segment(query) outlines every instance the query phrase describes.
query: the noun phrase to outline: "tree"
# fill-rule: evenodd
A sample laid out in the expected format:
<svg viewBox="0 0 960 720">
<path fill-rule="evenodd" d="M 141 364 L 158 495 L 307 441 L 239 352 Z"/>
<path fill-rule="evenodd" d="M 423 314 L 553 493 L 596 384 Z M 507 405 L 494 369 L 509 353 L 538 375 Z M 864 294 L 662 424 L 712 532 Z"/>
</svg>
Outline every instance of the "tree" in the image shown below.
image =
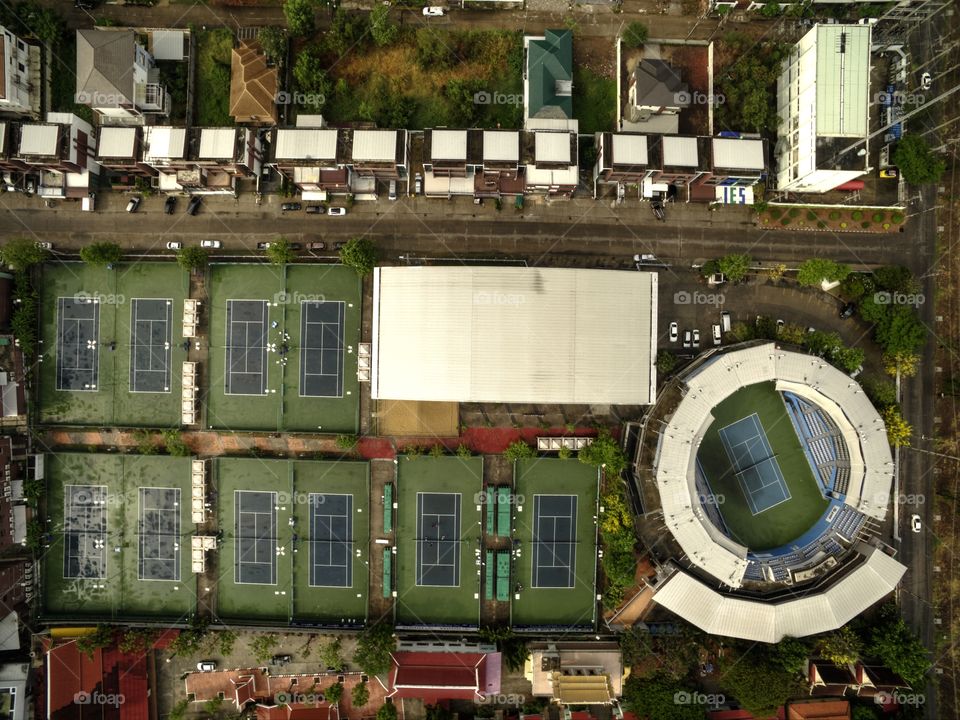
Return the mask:
<svg viewBox="0 0 960 720">
<path fill-rule="evenodd" d="M 860 638 L 847 624 L 837 630 L 827 634 L 820 639 L 817 645 L 819 653 L 833 664 L 841 666 L 854 664 L 860 657 L 863 650 L 863 643 Z"/>
<path fill-rule="evenodd" d="M 892 377 L 898 374 L 902 377 L 915 377 L 919 366 L 920 357 L 917 353 L 903 352 L 895 352 L 893 353 L 885 353 L 883 357 L 884 367 L 885 372 Z"/>
<path fill-rule="evenodd" d="M 879 658 L 885 665 L 905 679 L 913 688 L 921 688 L 926 684 L 925 677 L 931 666 L 927 650 L 920 640 L 907 626 L 894 603 L 888 603 L 881 608 L 880 620 L 873 625 L 868 647 L 870 655 Z"/>
<path fill-rule="evenodd" d="M 774 715 L 788 698 L 806 691 L 798 676 L 784 669 L 782 664 L 771 662 L 768 654 L 759 648 L 753 648 L 739 655 L 732 653 L 721 661 L 721 679 L 722 687 L 755 717 L 768 717 Z"/>
<path fill-rule="evenodd" d="M 323 693 L 325 700 L 332 705 L 338 704 L 343 695 L 344 687 L 342 683 L 338 682 L 325 689 Z"/>
<path fill-rule="evenodd" d="M 369 20 L 371 37 L 376 45 L 382 47 L 390 45 L 395 41 L 399 33 L 399 28 L 389 15 L 389 6 L 378 4 L 371 10 Z"/>
<path fill-rule="evenodd" d="M 831 260 L 822 258 L 813 258 L 802 263 L 798 269 L 797 280 L 799 284 L 811 287 L 819 287 L 824 280 L 831 282 L 842 282 L 850 273 L 849 266 L 835 262 Z"/>
<path fill-rule="evenodd" d="M 376 720 L 397 720 L 397 711 L 396 706 L 392 703 L 386 703 L 380 707 L 376 714 Z"/>
<path fill-rule="evenodd" d="M 285 31 L 281 28 L 277 26 L 268 26 L 261 29 L 258 34 L 258 39 L 266 57 L 270 61 L 282 65 L 284 64 L 287 54 L 287 36 Z"/>
<path fill-rule="evenodd" d="M 512 462 L 523 459 L 527 459 L 535 457 L 536 453 L 532 447 L 522 440 L 518 439 L 508 445 L 503 452 L 503 457 Z"/>
<path fill-rule="evenodd" d="M 368 30 L 367 23 L 367 15 L 362 13 L 355 13 L 337 9 L 334 15 L 330 28 L 324 36 L 324 46 L 332 53 L 338 56 L 342 56 L 349 50 L 358 51 L 363 49 Z"/>
<path fill-rule="evenodd" d="M 742 281 L 746 276 L 749 271 L 752 259 L 749 255 L 743 254 L 728 254 L 717 261 L 718 271 L 724 274 L 727 280 L 734 283 Z"/>
<path fill-rule="evenodd" d="M 625 667 L 632 667 L 639 664 L 651 655 L 653 651 L 651 637 L 646 627 L 636 626 L 627 627 L 619 636 L 619 642 Z"/>
<path fill-rule="evenodd" d="M 775 662 L 786 671 L 793 674 L 800 674 L 804 672 L 806 661 L 810 652 L 809 644 L 797 638 L 787 636 L 769 648 L 771 660 Z"/>
<path fill-rule="evenodd" d="M 640 718 L 655 718 L 659 720 L 703 720 L 705 709 L 702 704 L 691 703 L 692 694 L 677 681 L 662 673 L 658 673 L 648 678 L 639 678 L 633 675 L 627 679 L 623 689 L 623 703 L 632 712 Z M 681 702 L 684 698 L 689 702 Z"/>
<path fill-rule="evenodd" d="M 395 640 L 392 626 L 385 623 L 379 623 L 368 628 L 358 637 L 356 649 L 353 658 L 354 663 L 366 674 L 372 676 L 384 674 L 388 671 L 391 665 L 391 654 L 395 647 Z"/>
<path fill-rule="evenodd" d="M 883 290 L 890 292 L 897 292 L 907 294 L 916 292 L 917 284 L 911 271 L 907 268 L 900 266 L 885 266 L 877 269 L 874 273 L 874 279 L 877 286 Z"/>
<path fill-rule="evenodd" d="M 35 265 L 40 264 L 47 260 L 50 255 L 49 251 L 41 247 L 34 241 L 28 238 L 16 238 L 11 240 L 0 249 L 0 256 L 5 265 L 18 272 L 24 271 Z"/>
<path fill-rule="evenodd" d="M 886 408 L 882 412 L 882 417 L 885 423 L 890 444 L 895 447 L 909 444 L 912 434 L 912 427 L 903 417 L 898 406 L 891 406 Z"/>
<path fill-rule="evenodd" d="M 262 663 L 270 659 L 279 641 L 277 635 L 269 633 L 257 634 L 250 643 L 250 649 L 253 656 L 256 661 Z"/>
<path fill-rule="evenodd" d="M 177 429 L 167 429 L 162 432 L 162 437 L 167 453 L 172 456 L 177 457 L 187 457 L 192 454 L 192 450 L 183 437 L 182 433 Z"/>
<path fill-rule="evenodd" d="M 265 251 L 265 254 L 271 264 L 280 266 L 291 263 L 296 260 L 297 254 L 290 246 L 289 241 L 285 238 L 281 238 L 276 241 L 271 242 Z"/>
<path fill-rule="evenodd" d="M 865 352 L 860 348 L 854 348 L 840 347 L 835 350 L 832 359 L 833 363 L 847 373 L 852 373 L 861 368 L 865 359 Z"/>
<path fill-rule="evenodd" d="M 208 252 L 203 248 L 195 246 L 182 247 L 177 253 L 177 262 L 182 269 L 189 271 L 200 270 L 206 267 L 208 262 L 209 256 Z"/>
<path fill-rule="evenodd" d="M 505 625 L 498 627 L 485 627 L 480 630 L 480 637 L 488 643 L 494 643 L 502 655 L 503 661 L 509 671 L 514 672 L 522 671 L 530 654 L 525 639 L 515 634 L 513 630 Z"/>
<path fill-rule="evenodd" d="M 623 45 L 628 48 L 641 48 L 646 42 L 649 35 L 648 29 L 644 23 L 634 21 L 628 24 L 624 30 L 622 37 Z"/>
<path fill-rule="evenodd" d="M 675 354 L 666 349 L 662 349 L 658 351 L 656 359 L 656 366 L 659 372 L 663 375 L 667 375 L 675 369 L 679 361 Z"/>
<path fill-rule="evenodd" d="M 298 89 L 303 95 L 303 104 L 308 107 L 318 109 L 324 105 L 331 93 L 332 86 L 326 72 L 326 66 L 319 54 L 319 49 L 314 45 L 298 53 L 293 69 L 293 75 Z"/>
<path fill-rule="evenodd" d="M 370 694 L 367 682 L 361 682 L 353 687 L 351 694 L 351 704 L 356 708 L 360 708 L 366 705 L 369 701 Z"/>
<path fill-rule="evenodd" d="M 351 267 L 361 276 L 365 276 L 371 274 L 377 262 L 377 249 L 371 240 L 361 237 L 357 237 L 348 241 L 339 252 L 341 262 L 346 266 Z"/>
<path fill-rule="evenodd" d="M 613 438 L 608 429 L 601 427 L 596 438 L 579 452 L 579 459 L 582 463 L 605 468 L 607 476 L 613 478 L 619 475 L 627 466 L 627 459 L 618 442 Z"/>
<path fill-rule="evenodd" d="M 107 242 L 97 242 L 83 247 L 80 251 L 80 258 L 89 265 L 100 266 L 112 265 L 121 261 L 123 254 L 122 250 L 118 244 Z"/>
<path fill-rule="evenodd" d="M 315 31 L 314 12 L 317 4 L 315 0 L 286 0 L 283 9 L 284 15 L 290 32 L 295 36 L 303 37 L 311 34 Z"/>
<path fill-rule="evenodd" d="M 914 310 L 910 306 L 902 305 L 889 306 L 885 317 L 874 326 L 874 339 L 887 354 L 909 354 L 917 352 L 924 344 L 927 331 Z"/>
<path fill-rule="evenodd" d="M 95 650 L 110 646 L 114 640 L 114 628 L 104 625 L 98 625 L 94 632 L 83 635 L 76 640 L 76 647 L 89 658 L 92 658 Z"/>
<path fill-rule="evenodd" d="M 938 182 L 945 172 L 946 164 L 942 158 L 933 154 L 929 146 L 920 135 L 908 134 L 900 139 L 894 151 L 892 161 L 899 169 L 906 181 L 912 184 L 925 184 Z"/>
</svg>

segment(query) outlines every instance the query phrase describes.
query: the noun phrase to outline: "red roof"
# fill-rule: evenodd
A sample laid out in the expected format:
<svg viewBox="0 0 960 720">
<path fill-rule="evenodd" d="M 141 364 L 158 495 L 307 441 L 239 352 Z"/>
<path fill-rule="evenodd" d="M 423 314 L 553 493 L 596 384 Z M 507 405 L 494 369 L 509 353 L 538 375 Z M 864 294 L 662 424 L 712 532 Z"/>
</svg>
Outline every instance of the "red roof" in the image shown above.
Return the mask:
<svg viewBox="0 0 960 720">
<path fill-rule="evenodd" d="M 339 716 L 336 706 L 330 706 L 326 701 L 314 704 L 306 704 L 298 703 L 279 705 L 257 705 L 256 710 L 258 720 L 337 720 Z"/>
<path fill-rule="evenodd" d="M 500 653 L 409 652 L 404 651 L 392 653 L 393 666 L 390 672 L 388 691 L 389 696 L 419 698 L 428 703 L 444 699 L 464 699 L 473 700 L 486 694 L 499 692 L 499 674 Z"/>
</svg>

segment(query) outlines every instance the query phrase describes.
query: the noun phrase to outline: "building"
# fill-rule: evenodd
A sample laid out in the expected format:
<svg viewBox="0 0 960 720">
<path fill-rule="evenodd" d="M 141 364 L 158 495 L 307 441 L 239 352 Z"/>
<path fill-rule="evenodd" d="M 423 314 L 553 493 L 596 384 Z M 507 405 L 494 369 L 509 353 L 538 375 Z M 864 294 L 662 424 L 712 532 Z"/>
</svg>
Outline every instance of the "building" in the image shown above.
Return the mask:
<svg viewBox="0 0 960 720">
<path fill-rule="evenodd" d="M 376 130 L 353 130 L 351 139 L 349 159 L 346 164 L 350 171 L 350 180 L 351 188 L 354 193 L 369 196 L 376 196 L 376 182 L 381 181 L 399 180 L 408 177 L 408 134 L 406 130 Z"/>
<path fill-rule="evenodd" d="M 520 161 L 520 132 L 508 130 L 482 130 L 481 135 L 481 156 L 482 170 L 476 173 L 474 179 L 475 184 L 474 191 L 476 197 L 500 198 L 511 195 L 519 196 L 524 194 L 525 186 L 524 169 Z"/>
<path fill-rule="evenodd" d="M 97 159 L 100 164 L 111 176 L 111 187 L 134 188 L 138 178 L 149 178 L 157 176 L 157 171 L 142 161 L 143 153 L 143 128 L 138 126 L 107 126 L 97 127 Z"/>
<path fill-rule="evenodd" d="M 611 705 L 621 696 L 625 674 L 619 645 L 615 642 L 562 642 L 558 643 L 533 643 L 529 645 L 530 655 L 524 673 L 531 682 L 533 696 L 546 697 L 557 703 L 570 706 L 589 705 Z"/>
<path fill-rule="evenodd" d="M 621 129 L 636 132 L 675 134 L 679 131 L 679 113 L 689 107 L 691 99 L 687 84 L 682 82 L 680 71 L 664 61 L 656 59 L 642 59 L 630 75 L 628 86 L 628 98 L 623 114 Z"/>
<path fill-rule="evenodd" d="M 91 175 L 99 175 L 100 166 L 96 159 L 96 137 L 89 123 L 70 113 L 48 113 L 44 123 L 26 123 L 21 126 L 16 159 L 25 165 L 28 171 L 35 173 L 39 176 L 37 192 L 41 197 L 57 199 L 86 197 L 95 184 L 91 179 Z"/>
<path fill-rule="evenodd" d="M 119 30 L 90 28 L 77 30 L 77 68 L 76 99 L 78 103 L 90 106 L 101 118 L 101 123 L 142 123 L 145 115 L 169 115 L 169 98 L 164 87 L 159 81 L 159 72 L 150 53 L 138 42 L 136 32 L 128 29 Z"/>
<path fill-rule="evenodd" d="M 803 36 L 783 62 L 777 86 L 778 137 L 775 149 L 777 190 L 804 193 L 824 193 L 859 177 L 869 171 L 869 131 L 871 26 L 858 24 L 818 24 Z"/>
<path fill-rule="evenodd" d="M 524 43 L 526 57 L 524 79 L 524 128 L 528 130 L 543 129 L 563 129 L 577 131 L 577 121 L 573 118 L 572 95 L 573 89 L 572 66 L 572 33 L 568 30 L 547 30 L 542 37 L 525 36 Z"/>
<path fill-rule="evenodd" d="M 2 663 L 0 667 L 0 720 L 24 720 L 33 717 L 26 712 L 31 702 L 31 696 L 29 692 L 31 671 L 29 663 Z"/>
<path fill-rule="evenodd" d="M 576 189 L 579 179 L 578 148 L 578 137 L 576 132 L 543 130 L 531 133 L 524 133 L 525 189 L 527 193 L 544 194 L 551 197 L 570 197 Z"/>
<path fill-rule="evenodd" d="M 41 50 L 39 46 L 21 39 L 4 27 L 0 26 L 0 55 L 2 55 L 2 69 L 0 69 L 0 113 L 19 116 L 38 117 L 40 112 L 40 84 Z"/>
<path fill-rule="evenodd" d="M 185 128 L 152 125 L 143 128 L 143 163 L 157 172 L 159 190 L 169 192 L 177 192 L 183 189 L 177 178 L 178 171 L 189 170 L 191 166 L 188 155 L 187 132 Z"/>
<path fill-rule="evenodd" d="M 657 277 L 655 273 L 578 269 L 495 267 L 384 267 L 375 269 L 373 297 L 372 397 L 376 399 L 466 402 L 515 402 L 642 405 L 653 402 L 656 387 L 654 362 L 657 342 Z"/>
<path fill-rule="evenodd" d="M 653 143 L 653 150 L 659 161 L 659 167 L 652 173 L 651 180 L 655 185 L 662 186 L 673 185 L 679 188 L 690 185 L 707 171 L 707 159 L 701 149 L 701 143 L 699 138 L 691 136 L 664 135 L 656 138 Z M 685 193 L 681 199 L 689 199 Z"/>
<path fill-rule="evenodd" d="M 423 191 L 425 195 L 431 196 L 449 197 L 455 195 L 475 195 L 476 189 L 475 176 L 478 170 L 482 170 L 482 154 L 483 130 L 428 129 L 424 133 Z"/>
<path fill-rule="evenodd" d="M 273 136 L 271 165 L 300 191 L 304 200 L 326 201 L 329 193 L 347 194 L 350 190 L 350 173 L 347 167 L 347 160 L 350 143 L 350 131 L 319 127 L 276 128 Z"/>
<path fill-rule="evenodd" d="M 241 40 L 237 47 L 233 48 L 231 57 L 230 115 L 239 123 L 265 125 L 271 126 L 276 125 L 278 120 L 277 103 L 280 97 L 279 92 L 278 70 L 276 66 L 269 66 L 258 41 L 250 40 Z"/>
<path fill-rule="evenodd" d="M 652 172 L 650 165 L 650 154 L 648 149 L 649 137 L 641 134 L 615 133 L 596 133 L 597 159 L 593 170 L 594 188 L 594 197 L 598 196 L 598 186 L 606 184 L 624 185 L 635 185 L 639 188 Z"/>
<path fill-rule="evenodd" d="M 401 649 L 391 654 L 392 665 L 388 672 L 387 696 L 395 701 L 405 698 L 419 698 L 426 704 L 435 704 L 440 701 L 461 699 L 482 702 L 486 697 L 500 693 L 501 667 L 501 654 L 478 647 L 437 646 L 426 649 L 404 649 L 401 644 Z"/>
<path fill-rule="evenodd" d="M 253 128 L 228 127 L 224 128 L 196 128 L 192 130 L 189 141 L 190 149 L 188 167 L 177 170 L 176 183 L 184 190 L 192 194 L 235 194 L 237 178 L 256 177 L 261 171 L 263 151 L 260 134 Z"/>
</svg>

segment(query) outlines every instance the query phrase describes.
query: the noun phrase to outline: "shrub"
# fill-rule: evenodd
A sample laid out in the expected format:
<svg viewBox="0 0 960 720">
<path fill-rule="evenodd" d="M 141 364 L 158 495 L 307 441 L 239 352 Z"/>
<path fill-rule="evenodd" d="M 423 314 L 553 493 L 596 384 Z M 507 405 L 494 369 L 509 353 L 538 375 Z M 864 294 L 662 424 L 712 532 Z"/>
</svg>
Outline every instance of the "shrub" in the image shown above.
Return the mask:
<svg viewBox="0 0 960 720">
<path fill-rule="evenodd" d="M 817 224 L 817 228 L 820 229 L 825 229 L 827 224 L 823 221 L 818 221 Z"/>
<path fill-rule="evenodd" d="M 460 443 L 456 450 L 456 454 L 458 458 L 464 459 L 472 457 L 472 452 L 468 446 L 464 443 Z"/>
<path fill-rule="evenodd" d="M 440 444 L 438 443 L 433 445 L 430 449 L 429 453 L 431 457 L 435 458 L 439 458 L 444 456 L 445 452 L 445 448 Z"/>
<path fill-rule="evenodd" d="M 504 457 L 510 461 L 514 461 L 522 459 L 526 459 L 535 457 L 535 452 L 533 448 L 522 440 L 516 440 L 507 447 L 503 453 Z"/>
<path fill-rule="evenodd" d="M 572 451 L 570 447 L 563 445 L 558 451 L 558 458 L 564 460 L 570 459 L 572 456 Z"/>
<path fill-rule="evenodd" d="M 794 218 L 798 217 L 800 213 L 800 209 L 795 207 L 793 207 L 789 209 L 788 214 L 789 217 Z"/>
<path fill-rule="evenodd" d="M 791 220 L 787 217 L 785 217 L 781 219 L 780 223 L 782 226 L 786 226 L 790 225 Z"/>
<path fill-rule="evenodd" d="M 808 210 L 808 211 L 806 215 L 807 220 L 812 221 L 817 220 L 817 214 L 811 210 Z"/>
<path fill-rule="evenodd" d="M 769 210 L 769 214 L 772 218 L 777 219 L 781 218 L 782 213 L 782 209 L 774 207 Z"/>
<path fill-rule="evenodd" d="M 358 443 L 358 436 L 351 434 L 341 434 L 336 437 L 335 442 L 337 448 L 343 450 L 352 450 Z"/>
<path fill-rule="evenodd" d="M 840 219 L 841 215 L 842 214 L 838 211 L 834 210 L 829 212 L 828 218 L 834 221 Z"/>
<path fill-rule="evenodd" d="M 873 213 L 872 220 L 878 223 L 883 222 L 885 218 L 885 214 L 880 211 Z"/>
<path fill-rule="evenodd" d="M 860 221 L 863 217 L 863 212 L 859 210 L 856 210 L 851 213 L 851 216 L 852 220 L 856 221 Z"/>
<path fill-rule="evenodd" d="M 649 37 L 648 28 L 642 22 L 632 22 L 628 24 L 623 33 L 622 40 L 624 45 L 628 48 L 639 48 L 643 46 Z"/>
<path fill-rule="evenodd" d="M 840 228 L 842 229 L 846 229 L 848 225 L 849 224 L 845 221 L 840 223 Z"/>
<path fill-rule="evenodd" d="M 861 226 L 863 229 L 867 229 L 871 227 L 872 223 L 868 220 L 864 220 L 866 221 L 861 222 Z"/>
<path fill-rule="evenodd" d="M 899 212 L 894 212 L 891 216 L 891 222 L 898 224 L 904 222 L 904 215 Z"/>
<path fill-rule="evenodd" d="M 882 228 L 885 230 L 889 230 L 891 226 L 890 223 L 886 222 L 884 224 L 883 222 Z"/>
</svg>

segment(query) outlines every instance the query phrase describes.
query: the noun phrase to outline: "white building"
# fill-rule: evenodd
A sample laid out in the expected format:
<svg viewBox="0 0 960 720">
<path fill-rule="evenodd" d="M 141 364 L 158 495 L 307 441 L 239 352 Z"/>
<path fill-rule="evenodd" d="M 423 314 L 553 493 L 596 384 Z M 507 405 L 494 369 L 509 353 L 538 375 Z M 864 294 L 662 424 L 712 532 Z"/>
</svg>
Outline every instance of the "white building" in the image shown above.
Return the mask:
<svg viewBox="0 0 960 720">
<path fill-rule="evenodd" d="M 0 26 L 0 53 L 3 59 L 2 71 L 0 69 L 0 112 L 37 117 L 40 107 L 40 48 L 19 38 L 4 27 Z"/>
<path fill-rule="evenodd" d="M 44 123 L 26 123 L 22 124 L 16 158 L 39 174 L 38 195 L 49 198 L 85 198 L 93 186 L 90 175 L 99 175 L 100 166 L 97 160 L 96 136 L 87 122 L 70 113 L 48 113 Z"/>
<path fill-rule="evenodd" d="M 783 63 L 777 89 L 777 107 L 780 123 L 775 154 L 777 165 L 777 189 L 798 192 L 822 193 L 855 179 L 869 171 L 869 105 L 871 25 L 818 24 L 797 43 Z"/>
</svg>

